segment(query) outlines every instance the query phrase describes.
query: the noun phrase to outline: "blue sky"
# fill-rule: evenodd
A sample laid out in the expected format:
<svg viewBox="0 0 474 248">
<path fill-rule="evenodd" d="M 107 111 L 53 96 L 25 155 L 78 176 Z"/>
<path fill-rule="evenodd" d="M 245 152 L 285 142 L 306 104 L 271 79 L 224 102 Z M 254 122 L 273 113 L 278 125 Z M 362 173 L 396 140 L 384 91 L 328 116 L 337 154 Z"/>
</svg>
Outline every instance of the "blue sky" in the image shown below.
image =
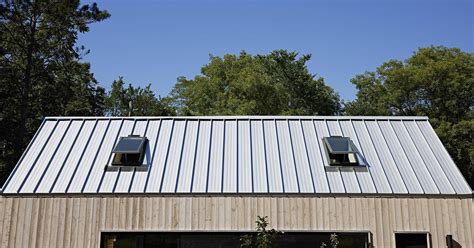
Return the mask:
<svg viewBox="0 0 474 248">
<path fill-rule="evenodd" d="M 350 82 L 351 77 L 368 70 L 372 70 L 388 59 L 407 59 L 417 48 L 432 45 L 456 46 L 467 52 L 474 52 L 474 1 L 423 1 L 419 0 L 381 1 L 296 1 L 262 1 L 209 1 L 140 1 L 110 0 L 96 2 L 111 13 L 111 17 L 103 22 L 91 25 L 91 32 L 80 35 L 77 45 L 84 45 L 92 51 L 83 60 L 91 63 L 92 70 L 101 85 L 108 89 L 114 79 L 123 76 L 126 82 L 141 86 L 151 83 L 155 94 L 165 96 L 171 90 L 178 76 L 194 77 L 208 61 L 210 55 L 221 56 L 227 53 L 236 54 L 243 50 L 253 54 L 264 54 L 276 49 L 285 49 L 314 55 L 308 65 L 310 72 L 324 78 L 326 83 L 339 92 L 342 99 L 350 100 L 355 97 L 356 89 Z"/>
</svg>

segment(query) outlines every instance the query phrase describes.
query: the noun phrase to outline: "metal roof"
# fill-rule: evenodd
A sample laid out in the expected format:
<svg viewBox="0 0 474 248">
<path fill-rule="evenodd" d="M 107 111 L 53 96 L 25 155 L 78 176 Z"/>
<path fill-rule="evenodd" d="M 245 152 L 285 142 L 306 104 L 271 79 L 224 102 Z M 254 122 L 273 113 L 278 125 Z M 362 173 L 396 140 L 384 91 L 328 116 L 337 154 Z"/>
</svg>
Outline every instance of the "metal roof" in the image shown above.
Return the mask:
<svg viewBox="0 0 474 248">
<path fill-rule="evenodd" d="M 335 117 L 314 116 L 310 117 L 288 116 L 233 116 L 215 117 L 50 117 L 45 119 L 12 173 L 3 187 L 3 194 L 30 194 L 71 193 L 88 194 L 125 193 L 277 193 L 349 194 L 472 195 L 472 191 L 436 135 L 426 117 L 370 117 L 347 116 Z M 113 148 L 120 138 L 131 134 L 145 136 L 149 139 L 145 149 L 145 160 L 148 170 L 104 170 L 105 166 L 111 164 Z M 329 166 L 321 138 L 333 135 L 350 137 L 368 165 L 364 167 L 339 167 Z"/>
</svg>

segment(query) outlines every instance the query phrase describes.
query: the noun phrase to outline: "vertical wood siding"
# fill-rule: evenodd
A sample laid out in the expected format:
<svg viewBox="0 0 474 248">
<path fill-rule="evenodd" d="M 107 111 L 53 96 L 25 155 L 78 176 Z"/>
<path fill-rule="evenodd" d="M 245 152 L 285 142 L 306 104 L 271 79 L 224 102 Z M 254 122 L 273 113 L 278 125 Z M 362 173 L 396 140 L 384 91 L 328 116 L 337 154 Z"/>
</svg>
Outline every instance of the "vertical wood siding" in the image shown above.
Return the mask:
<svg viewBox="0 0 474 248">
<path fill-rule="evenodd" d="M 422 231 L 431 233 L 432 247 L 444 247 L 446 234 L 452 234 L 454 239 L 464 247 L 474 247 L 474 208 L 473 199 L 384 198 L 336 197 L 299 197 L 220 196 L 150 196 L 148 197 L 68 197 L 28 198 L 0 197 L 0 247 L 99 247 L 101 231 L 253 231 L 256 215 L 268 216 L 271 226 L 281 230 L 290 231 L 370 231 L 373 235 L 374 247 L 395 247 L 394 231 Z"/>
</svg>

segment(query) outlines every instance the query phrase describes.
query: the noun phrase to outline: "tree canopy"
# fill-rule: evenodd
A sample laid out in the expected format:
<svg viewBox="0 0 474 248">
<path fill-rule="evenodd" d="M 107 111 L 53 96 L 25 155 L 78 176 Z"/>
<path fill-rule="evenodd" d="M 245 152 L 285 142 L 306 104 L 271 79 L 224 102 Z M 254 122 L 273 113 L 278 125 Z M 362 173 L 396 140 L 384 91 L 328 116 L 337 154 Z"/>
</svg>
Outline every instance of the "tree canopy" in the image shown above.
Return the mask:
<svg viewBox="0 0 474 248">
<path fill-rule="evenodd" d="M 324 79 L 309 73 L 306 63 L 310 60 L 311 56 L 307 55 L 298 56 L 298 53 L 284 50 L 276 50 L 267 55 L 259 55 L 253 56 L 245 52 L 235 55 L 227 54 L 222 57 L 210 56 L 210 62 L 202 67 L 201 74 L 191 79 L 179 78 L 171 93 L 170 98 L 173 105 L 181 115 L 334 115 L 340 111 L 339 96 L 332 88 L 325 84 Z"/>
<path fill-rule="evenodd" d="M 104 91 L 98 84 L 90 70 L 89 64 L 80 62 L 80 57 L 89 52 L 83 47 L 75 47 L 78 34 L 89 31 L 89 24 L 106 19 L 109 15 L 106 11 L 100 10 L 96 4 L 87 5 L 80 5 L 79 0 L 73 1 L 58 1 L 53 4 L 48 1 L 17 1 L 8 0 L 0 2 L 0 107 L 0 137 L 6 145 L 5 155 L 1 158 L 0 163 L 7 166 L 7 174 L 18 159 L 24 148 L 39 125 L 43 116 L 52 115 L 102 115 Z"/>
<path fill-rule="evenodd" d="M 174 110 L 170 108 L 166 102 L 162 98 L 157 98 L 151 89 L 151 84 L 148 84 L 145 88 L 135 87 L 130 83 L 127 88 L 124 88 L 125 83 L 122 76 L 118 79 L 113 82 L 111 88 L 106 97 L 105 103 L 105 114 L 112 116 L 165 116 L 174 115 Z"/>
<path fill-rule="evenodd" d="M 368 72 L 354 77 L 351 81 L 358 89 L 357 98 L 353 101 L 344 104 L 346 114 L 351 115 L 421 115 L 428 116 L 433 126 L 449 152 L 471 185 L 474 186 L 474 99 L 474 55 L 464 52 L 457 48 L 449 48 L 441 46 L 433 46 L 419 49 L 412 56 L 405 61 L 391 60 L 382 64 L 375 72 Z"/>
</svg>

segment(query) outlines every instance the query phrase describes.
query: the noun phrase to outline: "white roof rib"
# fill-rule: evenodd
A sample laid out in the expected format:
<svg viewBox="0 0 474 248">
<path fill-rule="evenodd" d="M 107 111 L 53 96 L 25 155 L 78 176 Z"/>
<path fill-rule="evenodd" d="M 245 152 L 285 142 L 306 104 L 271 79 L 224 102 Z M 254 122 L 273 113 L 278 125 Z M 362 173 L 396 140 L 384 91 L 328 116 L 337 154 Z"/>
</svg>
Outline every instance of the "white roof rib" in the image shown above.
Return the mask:
<svg viewBox="0 0 474 248">
<path fill-rule="evenodd" d="M 3 188 L 3 194 L 125 194 L 173 193 L 178 194 L 202 193 L 231 194 L 315 194 L 420 195 L 461 195 L 472 196 L 472 191 L 425 117 L 336 116 L 204 116 L 197 117 L 49 117 L 45 119 Z M 120 137 L 132 134 L 148 137 L 144 160 L 149 170 L 113 171 L 104 171 L 105 166 L 111 163 L 112 149 Z M 349 136 L 369 166 L 360 168 L 329 166 L 322 138 L 330 135 Z"/>
</svg>

